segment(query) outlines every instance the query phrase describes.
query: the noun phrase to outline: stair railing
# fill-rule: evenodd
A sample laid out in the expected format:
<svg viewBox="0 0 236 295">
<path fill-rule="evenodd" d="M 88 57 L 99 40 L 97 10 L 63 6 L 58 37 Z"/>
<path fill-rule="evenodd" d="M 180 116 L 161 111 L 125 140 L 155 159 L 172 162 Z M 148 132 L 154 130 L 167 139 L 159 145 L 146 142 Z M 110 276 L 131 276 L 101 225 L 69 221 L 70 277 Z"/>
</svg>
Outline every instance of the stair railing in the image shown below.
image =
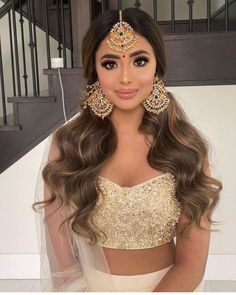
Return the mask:
<svg viewBox="0 0 236 295">
<path fill-rule="evenodd" d="M 16 81 L 17 78 L 18 94 L 19 95 L 21 95 L 21 87 L 19 81 L 20 77 L 19 76 L 19 64 L 20 63 L 16 64 L 16 79 L 15 78 L 15 69 L 13 55 L 13 51 L 15 51 L 16 62 L 17 61 L 19 61 L 18 54 L 18 49 L 15 23 L 14 24 L 12 28 L 12 20 L 15 21 L 15 8 L 20 2 L 20 0 L 10 0 L 12 1 L 7 1 L 0 9 L 0 19 L 1 19 L 6 15 L 8 14 L 9 29 L 10 51 L 11 56 L 12 76 L 13 81 L 12 85 L 13 93 L 14 97 L 16 94 Z M 2 40 L 0 34 L 0 75 L 1 93 L 1 97 L 2 113 L 3 117 L 2 122 L 5 127 L 8 123 L 7 112 L 6 98 L 5 91 L 4 70 L 3 63 Z M 13 46 L 13 41 L 15 44 L 14 48 Z M 11 17 L 11 10 L 12 12 L 12 18 Z"/>
<path fill-rule="evenodd" d="M 236 2 L 235 0 L 224 0 L 224 5 L 213 14 L 212 14 L 211 10 L 212 4 L 211 6 L 213 0 L 207 0 L 202 3 L 206 3 L 206 16 L 207 16 L 205 20 L 204 29 L 201 28 L 201 32 L 211 32 L 211 25 L 213 21 L 220 13 L 224 12 L 224 31 L 232 30 L 229 27 L 229 9 L 232 4 Z M 117 0 L 103 0 L 99 1 L 95 0 L 92 0 L 92 12 L 93 19 L 97 17 L 99 13 L 106 9 L 123 9 L 125 6 L 125 2 Z M 197 2 L 193 0 L 184 1 L 188 7 L 188 14 L 189 16 L 187 21 L 188 23 L 188 30 L 185 30 L 184 33 L 191 33 L 199 29 L 194 30 L 194 24 L 198 22 L 193 19 L 194 4 Z M 170 3 L 170 30 L 164 33 L 172 33 L 170 34 L 176 33 L 176 26 L 179 22 L 176 19 L 176 0 L 171 0 Z M 158 22 L 162 23 L 158 18 L 158 9 L 160 2 L 159 0 L 152 0 L 152 8 L 153 18 Z M 141 1 L 137 0 L 133 2 L 133 7 L 143 9 L 144 4 L 145 0 Z M 100 2 L 100 9 L 98 9 L 95 13 L 96 7 L 99 7 Z M 166 0 L 167 4 L 170 2 Z M 234 31 L 236 28 L 233 28 Z"/>
<path fill-rule="evenodd" d="M 8 25 L 0 30 L 0 117 L 0 126 L 7 126 L 12 112 L 11 106 L 7 102 L 7 97 L 36 97 L 42 95 L 42 89 L 40 84 L 42 68 L 39 68 L 39 47 L 43 44 L 38 44 L 37 27 L 39 27 L 45 31 L 46 52 L 40 52 L 40 56 L 45 56 L 45 68 L 51 68 L 51 44 L 53 39 L 58 43 L 57 50 L 57 55 L 53 54 L 53 57 L 62 57 L 64 62 L 64 68 L 73 67 L 73 47 L 71 13 L 71 1 L 66 1 L 66 6 L 63 0 L 43 0 L 40 5 L 41 9 L 40 14 L 36 10 L 36 6 L 40 4 L 34 0 L 8 0 L 0 9 L 0 19 L 2 20 L 4 17 Z M 56 20 L 55 18 L 57 32 L 52 33 L 50 26 L 52 18 L 49 14 L 56 11 Z M 4 28 L 5 36 L 7 30 L 9 35 L 7 42 L 10 47 L 6 50 L 6 44 L 3 51 L 3 38 L 1 38 L 1 34 Z M 70 32 L 66 42 L 65 13 L 66 8 L 68 15 L 67 26 L 69 22 L 69 28 L 66 29 Z M 7 54 L 11 65 L 4 69 L 4 61 Z M 71 62 L 68 67 L 67 58 L 68 48 Z M 30 53 L 27 55 L 27 45 Z M 8 87 L 6 87 L 6 79 L 8 80 Z M 38 18 L 43 16 L 43 20 Z M 9 88 L 9 82 L 12 84 Z"/>
</svg>

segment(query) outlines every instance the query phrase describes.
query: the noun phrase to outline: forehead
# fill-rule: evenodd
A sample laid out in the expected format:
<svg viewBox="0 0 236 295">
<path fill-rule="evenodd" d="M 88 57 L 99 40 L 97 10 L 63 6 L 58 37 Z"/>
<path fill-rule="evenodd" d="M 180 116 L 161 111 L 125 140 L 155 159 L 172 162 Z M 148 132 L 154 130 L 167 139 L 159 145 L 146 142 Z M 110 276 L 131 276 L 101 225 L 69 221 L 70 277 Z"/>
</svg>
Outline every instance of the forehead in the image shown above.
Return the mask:
<svg viewBox="0 0 236 295">
<path fill-rule="evenodd" d="M 152 46 L 145 37 L 144 37 L 139 34 L 137 34 L 138 39 L 136 43 L 133 48 L 131 48 L 125 53 L 128 53 L 140 50 L 144 50 L 153 55 L 154 55 L 154 52 Z M 123 55 L 119 52 L 117 52 L 112 49 L 108 46 L 106 40 L 107 42 L 108 37 L 106 37 L 100 44 L 97 51 L 96 52 L 96 56 L 99 56 L 104 54 L 105 53 L 114 53 L 117 55 Z"/>
</svg>

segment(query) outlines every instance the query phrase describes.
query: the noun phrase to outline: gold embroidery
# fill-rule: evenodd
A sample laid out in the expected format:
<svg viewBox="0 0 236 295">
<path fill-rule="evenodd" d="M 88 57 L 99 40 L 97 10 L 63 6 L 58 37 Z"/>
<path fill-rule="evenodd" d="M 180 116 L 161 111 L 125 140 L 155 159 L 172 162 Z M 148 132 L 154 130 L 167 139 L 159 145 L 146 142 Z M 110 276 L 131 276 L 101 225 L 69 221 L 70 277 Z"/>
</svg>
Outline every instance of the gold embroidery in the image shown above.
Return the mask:
<svg viewBox="0 0 236 295">
<path fill-rule="evenodd" d="M 105 178 L 99 177 L 98 184 L 101 192 L 97 203 L 95 207 L 95 213 L 92 217 L 94 224 L 100 229 L 106 233 L 108 239 L 105 241 L 99 240 L 98 244 L 104 247 L 126 249 L 138 249 L 155 247 L 171 241 L 175 234 L 175 228 L 181 213 L 181 207 L 180 203 L 175 196 L 175 180 L 173 175 L 169 173 L 165 173 L 133 187 L 122 187 L 112 182 Z"/>
</svg>

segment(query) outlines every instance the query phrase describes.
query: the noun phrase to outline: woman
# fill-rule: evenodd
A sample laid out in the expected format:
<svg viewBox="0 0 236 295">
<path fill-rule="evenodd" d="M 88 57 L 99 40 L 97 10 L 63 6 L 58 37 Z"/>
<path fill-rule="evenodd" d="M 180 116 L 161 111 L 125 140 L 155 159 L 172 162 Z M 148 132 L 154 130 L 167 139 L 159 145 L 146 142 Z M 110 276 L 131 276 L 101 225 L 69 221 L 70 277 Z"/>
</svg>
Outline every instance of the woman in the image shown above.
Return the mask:
<svg viewBox="0 0 236 295">
<path fill-rule="evenodd" d="M 42 167 L 43 180 L 40 173 L 36 194 L 38 203 L 33 204 L 41 214 L 41 281 L 43 290 L 54 291 L 200 291 L 208 254 L 210 234 L 211 214 L 217 204 L 222 185 L 219 181 L 211 177 L 208 162 L 208 143 L 200 133 L 189 121 L 184 112 L 171 93 L 166 91 L 162 79 L 166 69 L 165 51 L 162 37 L 155 21 L 143 11 L 133 8 L 122 11 L 106 11 L 94 21 L 83 40 L 83 57 L 84 75 L 88 82 L 86 98 L 82 102 L 81 113 L 56 131 L 49 141 Z"/>
</svg>

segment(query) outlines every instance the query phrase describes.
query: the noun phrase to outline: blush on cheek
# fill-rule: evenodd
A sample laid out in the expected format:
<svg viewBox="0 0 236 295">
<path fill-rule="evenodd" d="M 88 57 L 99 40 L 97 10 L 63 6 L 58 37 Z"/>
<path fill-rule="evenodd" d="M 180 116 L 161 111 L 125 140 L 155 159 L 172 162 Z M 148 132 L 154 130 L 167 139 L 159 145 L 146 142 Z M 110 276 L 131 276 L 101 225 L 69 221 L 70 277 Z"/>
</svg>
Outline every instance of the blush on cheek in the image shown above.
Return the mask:
<svg viewBox="0 0 236 295">
<path fill-rule="evenodd" d="M 141 79 L 140 86 L 146 88 L 150 88 L 151 89 L 153 85 L 153 78 L 149 78 L 148 80 L 147 78 L 142 80 Z"/>
<path fill-rule="evenodd" d="M 98 72 L 98 76 L 100 83 L 101 87 L 107 88 L 108 86 L 108 88 L 111 87 L 112 83 L 114 83 L 114 79 L 111 79 L 111 75 L 108 75 L 104 73 L 100 73 L 100 75 Z"/>
<path fill-rule="evenodd" d="M 108 81 L 107 81 L 103 79 L 98 80 L 100 81 L 100 86 L 105 89 L 105 88 L 109 88 L 110 83 L 109 85 Z"/>
<path fill-rule="evenodd" d="M 145 84 L 152 83 L 154 79 L 154 73 L 153 75 L 148 72 L 145 71 L 146 72 L 141 74 L 141 76 L 140 74 L 138 78 L 140 82 L 140 83 Z"/>
<path fill-rule="evenodd" d="M 100 85 L 104 94 L 108 94 L 110 90 L 111 91 L 113 89 L 114 85 L 114 80 L 111 81 L 107 76 L 105 77 L 101 77 L 103 78 L 99 79 L 100 83 Z"/>
</svg>

